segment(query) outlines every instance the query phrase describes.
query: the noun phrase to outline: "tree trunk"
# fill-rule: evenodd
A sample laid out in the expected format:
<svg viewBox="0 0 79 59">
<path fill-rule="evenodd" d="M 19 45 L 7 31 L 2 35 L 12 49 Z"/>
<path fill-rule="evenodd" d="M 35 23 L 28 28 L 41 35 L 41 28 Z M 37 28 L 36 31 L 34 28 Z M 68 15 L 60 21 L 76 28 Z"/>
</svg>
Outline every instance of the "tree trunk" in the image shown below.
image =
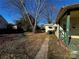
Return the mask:
<svg viewBox="0 0 79 59">
<path fill-rule="evenodd" d="M 33 29 L 33 33 L 37 32 L 36 31 L 36 28 L 37 22 L 35 18 L 35 21 Z"/>
<path fill-rule="evenodd" d="M 27 9 L 26 9 L 24 4 L 23 4 L 21 0 L 20 0 L 22 7 L 23 5 L 24 12 L 26 15 L 32 28 L 33 30 L 33 25 L 31 20 L 28 14 Z M 24 15 L 25 21 L 26 19 Z"/>
</svg>

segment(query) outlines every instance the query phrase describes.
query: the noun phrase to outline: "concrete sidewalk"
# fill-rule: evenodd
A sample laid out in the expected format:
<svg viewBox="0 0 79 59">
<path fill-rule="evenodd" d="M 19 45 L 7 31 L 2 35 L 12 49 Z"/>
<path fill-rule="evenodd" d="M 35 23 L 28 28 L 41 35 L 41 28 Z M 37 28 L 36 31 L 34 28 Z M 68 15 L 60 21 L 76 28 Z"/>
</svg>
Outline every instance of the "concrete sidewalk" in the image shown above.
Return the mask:
<svg viewBox="0 0 79 59">
<path fill-rule="evenodd" d="M 48 59 L 48 45 L 49 39 L 47 37 L 44 42 L 41 47 L 41 48 L 35 57 L 35 59 Z"/>
</svg>

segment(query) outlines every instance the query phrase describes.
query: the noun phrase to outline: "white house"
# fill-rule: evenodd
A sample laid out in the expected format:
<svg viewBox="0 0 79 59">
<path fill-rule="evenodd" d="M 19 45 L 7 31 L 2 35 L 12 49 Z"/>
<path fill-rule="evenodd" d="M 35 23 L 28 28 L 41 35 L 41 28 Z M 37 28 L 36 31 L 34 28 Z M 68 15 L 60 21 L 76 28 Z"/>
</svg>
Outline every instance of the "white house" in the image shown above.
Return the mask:
<svg viewBox="0 0 79 59">
<path fill-rule="evenodd" d="M 15 26 L 12 26 L 12 30 L 13 29 L 17 30 L 17 28 L 18 30 L 17 25 L 13 25 Z"/>
<path fill-rule="evenodd" d="M 50 31 L 51 32 L 55 32 L 55 30 L 57 34 L 56 27 L 57 29 L 57 25 L 55 24 L 46 24 L 44 25 L 45 29 L 46 34 L 47 33 Z"/>
<path fill-rule="evenodd" d="M 0 29 L 4 29 L 8 27 L 7 26 L 8 22 L 0 15 Z"/>
</svg>

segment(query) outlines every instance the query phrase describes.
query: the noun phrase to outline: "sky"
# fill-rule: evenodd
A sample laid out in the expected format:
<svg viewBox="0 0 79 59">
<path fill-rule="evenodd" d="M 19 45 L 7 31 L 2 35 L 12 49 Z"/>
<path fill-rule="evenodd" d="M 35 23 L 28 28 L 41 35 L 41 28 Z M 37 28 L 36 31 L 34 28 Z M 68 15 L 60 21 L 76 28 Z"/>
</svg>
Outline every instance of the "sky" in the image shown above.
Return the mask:
<svg viewBox="0 0 79 59">
<path fill-rule="evenodd" d="M 9 8 L 9 6 L 7 2 L 7 0 L 0 0 L 0 15 L 1 15 L 6 19 L 8 23 L 14 23 L 16 19 L 17 20 L 19 17 L 20 19 L 20 15 L 18 11 L 14 11 L 16 10 L 14 9 Z M 66 6 L 74 4 L 79 4 L 79 0 L 49 0 L 51 4 L 55 5 L 56 9 L 57 9 L 57 13 L 53 14 L 53 18 L 52 16 L 54 22 L 55 20 L 57 15 L 60 9 L 64 6 Z M 41 21 L 42 23 L 46 21 Z"/>
</svg>

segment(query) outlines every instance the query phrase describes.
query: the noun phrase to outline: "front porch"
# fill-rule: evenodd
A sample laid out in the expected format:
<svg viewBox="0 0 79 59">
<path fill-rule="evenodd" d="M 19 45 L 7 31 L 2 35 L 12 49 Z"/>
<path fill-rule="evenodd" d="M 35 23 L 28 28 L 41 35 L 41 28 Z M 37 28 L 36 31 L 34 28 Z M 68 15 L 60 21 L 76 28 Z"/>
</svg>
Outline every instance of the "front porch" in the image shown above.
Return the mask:
<svg viewBox="0 0 79 59">
<path fill-rule="evenodd" d="M 78 51 L 79 53 L 79 4 L 77 5 L 75 5 L 67 6 L 61 9 L 58 15 L 56 23 L 59 24 L 59 39 L 63 40 L 65 44 L 69 47 L 71 51 Z"/>
<path fill-rule="evenodd" d="M 79 7 L 76 5 L 71 5 L 73 6 L 69 6 L 62 8 L 57 18 L 57 24 L 59 24 L 59 38 L 61 39 L 65 39 L 63 40 L 68 41 L 71 39 L 79 39 Z M 70 44 L 67 42 L 66 42 L 66 44 Z"/>
</svg>

